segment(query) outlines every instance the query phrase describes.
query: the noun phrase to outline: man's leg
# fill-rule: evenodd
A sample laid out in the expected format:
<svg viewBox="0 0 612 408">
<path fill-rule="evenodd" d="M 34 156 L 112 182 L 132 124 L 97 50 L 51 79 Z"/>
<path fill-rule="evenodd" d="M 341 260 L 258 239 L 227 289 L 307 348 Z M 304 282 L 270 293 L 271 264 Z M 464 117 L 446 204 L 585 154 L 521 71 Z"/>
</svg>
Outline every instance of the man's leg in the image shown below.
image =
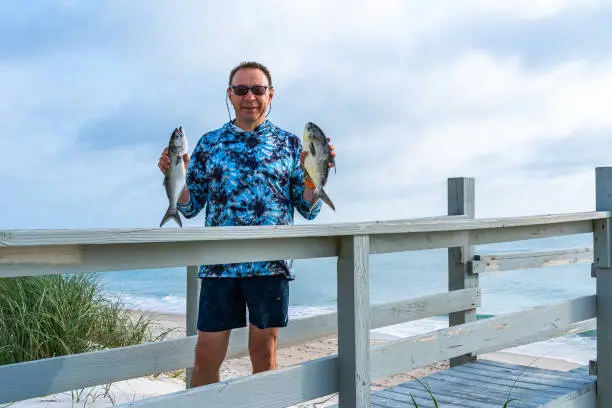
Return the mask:
<svg viewBox="0 0 612 408">
<path fill-rule="evenodd" d="M 249 352 L 253 369 L 253 374 L 265 371 L 272 370 L 277 368 L 276 356 L 278 336 L 278 328 L 272 328 L 260 329 L 250 323 L 249 332 Z"/>
<path fill-rule="evenodd" d="M 249 310 L 249 352 L 253 368 L 253 374 L 277 368 L 276 354 L 277 350 L 279 327 L 286 327 L 288 320 L 289 286 L 287 278 L 283 275 L 263 276 L 243 279 L 242 286 Z"/>
<path fill-rule="evenodd" d="M 246 326 L 246 302 L 237 279 L 231 278 L 202 278 L 198 314 L 198 339 L 196 344 L 195 359 L 191 383 L 192 387 L 218 382 L 220 378 L 220 368 L 227 352 L 231 329 Z"/>
<path fill-rule="evenodd" d="M 205 332 L 199 331 L 195 352 L 195 362 L 191 380 L 191 387 L 195 387 L 213 383 L 220 381 L 220 368 L 226 355 L 229 340 L 230 330 L 218 332 Z"/>
</svg>

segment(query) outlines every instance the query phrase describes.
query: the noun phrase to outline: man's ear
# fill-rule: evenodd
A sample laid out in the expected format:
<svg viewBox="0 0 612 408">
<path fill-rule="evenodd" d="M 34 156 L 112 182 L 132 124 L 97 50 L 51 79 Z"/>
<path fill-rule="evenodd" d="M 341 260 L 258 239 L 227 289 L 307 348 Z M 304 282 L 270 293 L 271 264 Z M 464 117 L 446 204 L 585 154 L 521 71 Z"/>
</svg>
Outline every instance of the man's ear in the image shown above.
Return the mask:
<svg viewBox="0 0 612 408">
<path fill-rule="evenodd" d="M 269 99 L 271 102 L 274 96 L 274 88 L 272 87 L 270 87 L 269 92 Z"/>
</svg>

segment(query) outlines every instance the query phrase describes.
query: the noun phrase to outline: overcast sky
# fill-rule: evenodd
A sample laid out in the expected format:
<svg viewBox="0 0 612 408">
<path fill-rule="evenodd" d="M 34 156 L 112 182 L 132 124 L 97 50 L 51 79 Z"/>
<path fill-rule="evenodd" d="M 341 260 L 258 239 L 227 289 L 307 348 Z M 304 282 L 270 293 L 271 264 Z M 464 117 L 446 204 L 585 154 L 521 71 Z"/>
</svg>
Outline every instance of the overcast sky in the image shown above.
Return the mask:
<svg viewBox="0 0 612 408">
<path fill-rule="evenodd" d="M 210 3 L 198 1 L 2 1 L 0 17 L 0 184 L 2 188 L 0 228 L 157 227 L 167 205 L 157 160 L 174 126 L 184 126 L 192 150 L 200 136 L 228 121 L 224 95 L 229 70 L 242 60 L 258 60 L 270 68 L 276 90 L 270 120 L 301 137 L 305 121 L 317 122 L 337 146 L 337 174 L 331 174 L 327 190 L 338 211 L 324 207 L 316 223 L 408 218 L 446 214 L 446 178 L 464 176 L 476 178 L 476 217 L 527 215 L 590 210 L 594 209 L 594 167 L 612 164 L 612 25 L 612 3 L 597 0 L 431 1 L 234 1 Z M 203 214 L 185 224 L 194 227 L 203 224 Z"/>
</svg>

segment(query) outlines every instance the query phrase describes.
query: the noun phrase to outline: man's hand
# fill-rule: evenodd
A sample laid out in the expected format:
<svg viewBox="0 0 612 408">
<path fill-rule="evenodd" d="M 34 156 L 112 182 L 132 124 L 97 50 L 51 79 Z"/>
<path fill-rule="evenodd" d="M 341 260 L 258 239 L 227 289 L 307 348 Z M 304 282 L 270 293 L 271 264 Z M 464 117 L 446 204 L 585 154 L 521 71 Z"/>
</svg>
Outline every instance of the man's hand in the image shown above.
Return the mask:
<svg viewBox="0 0 612 408">
<path fill-rule="evenodd" d="M 300 165 L 303 169 L 304 167 L 304 162 L 305 158 L 308 154 L 308 150 L 305 150 L 300 152 Z M 334 148 L 334 145 L 330 143 L 330 145 L 331 155 L 335 158 L 336 156 Z M 335 163 L 330 163 L 328 164 L 330 168 L 335 167 Z M 327 140 L 331 142 L 331 138 L 327 138 Z"/>
<path fill-rule="evenodd" d="M 158 162 L 158 166 L 163 174 L 165 174 L 165 173 L 170 166 L 170 159 L 168 155 L 168 147 L 165 147 L 160 157 Z M 183 159 L 185 170 L 187 170 L 189 161 L 190 160 L 189 156 L 190 155 L 186 153 L 183 155 Z"/>
</svg>

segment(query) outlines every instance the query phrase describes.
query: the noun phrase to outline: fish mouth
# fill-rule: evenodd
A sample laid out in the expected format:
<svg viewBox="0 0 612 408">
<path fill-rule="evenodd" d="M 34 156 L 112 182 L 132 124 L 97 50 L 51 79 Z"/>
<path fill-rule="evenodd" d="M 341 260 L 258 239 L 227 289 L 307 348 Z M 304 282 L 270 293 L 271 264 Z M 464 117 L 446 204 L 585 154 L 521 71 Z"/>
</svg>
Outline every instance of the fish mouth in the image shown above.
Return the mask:
<svg viewBox="0 0 612 408">
<path fill-rule="evenodd" d="M 326 140 L 326 138 L 325 134 L 319 126 L 312 122 L 307 122 L 305 126 L 305 133 L 313 135 L 313 137 L 318 138 L 316 137 L 321 137 Z"/>
</svg>

